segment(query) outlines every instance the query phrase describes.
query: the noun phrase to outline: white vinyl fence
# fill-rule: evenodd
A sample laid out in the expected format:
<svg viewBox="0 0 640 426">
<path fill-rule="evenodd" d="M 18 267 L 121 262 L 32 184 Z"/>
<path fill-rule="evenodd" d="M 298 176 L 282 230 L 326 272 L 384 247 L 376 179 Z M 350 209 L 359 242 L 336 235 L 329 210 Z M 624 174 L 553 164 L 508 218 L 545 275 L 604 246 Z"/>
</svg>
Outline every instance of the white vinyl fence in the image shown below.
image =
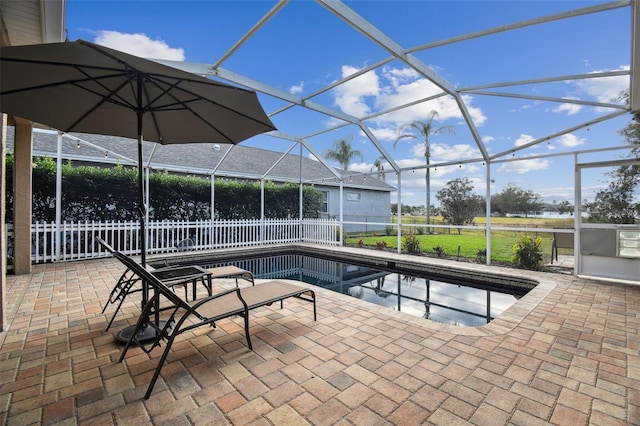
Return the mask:
<svg viewBox="0 0 640 426">
<path fill-rule="evenodd" d="M 199 250 L 296 242 L 308 242 L 320 244 L 339 245 L 340 223 L 332 219 L 260 219 L 253 220 L 203 221 L 188 222 L 184 221 L 153 221 L 146 224 L 147 232 L 147 254 L 174 252 L 180 250 Z M 139 238 L 139 222 L 134 221 L 126 222 L 88 222 L 72 223 L 64 222 L 58 227 L 53 223 L 37 223 L 32 225 L 32 262 L 39 263 L 97 258 L 108 255 L 93 238 L 100 236 L 114 246 L 117 250 L 129 255 L 140 255 Z M 9 233 L 9 240 L 7 246 L 9 265 L 13 263 L 13 248 L 12 233 Z M 56 233 L 60 235 L 60 248 L 56 248 Z"/>
</svg>

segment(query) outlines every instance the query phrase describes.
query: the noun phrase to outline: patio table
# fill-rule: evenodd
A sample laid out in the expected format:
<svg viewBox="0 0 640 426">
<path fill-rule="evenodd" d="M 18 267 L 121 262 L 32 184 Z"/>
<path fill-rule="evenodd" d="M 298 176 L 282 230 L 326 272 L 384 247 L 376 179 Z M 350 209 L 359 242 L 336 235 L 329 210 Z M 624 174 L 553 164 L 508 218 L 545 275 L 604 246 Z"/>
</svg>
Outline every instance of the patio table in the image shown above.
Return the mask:
<svg viewBox="0 0 640 426">
<path fill-rule="evenodd" d="M 192 285 L 193 300 L 196 300 L 196 286 L 198 281 L 202 282 L 211 297 L 212 293 L 212 272 L 196 265 L 191 265 L 187 266 L 180 266 L 164 268 L 153 271 L 150 273 L 171 288 L 181 286 L 185 286 L 185 300 L 188 300 L 188 295 L 187 286 L 190 281 Z"/>
</svg>

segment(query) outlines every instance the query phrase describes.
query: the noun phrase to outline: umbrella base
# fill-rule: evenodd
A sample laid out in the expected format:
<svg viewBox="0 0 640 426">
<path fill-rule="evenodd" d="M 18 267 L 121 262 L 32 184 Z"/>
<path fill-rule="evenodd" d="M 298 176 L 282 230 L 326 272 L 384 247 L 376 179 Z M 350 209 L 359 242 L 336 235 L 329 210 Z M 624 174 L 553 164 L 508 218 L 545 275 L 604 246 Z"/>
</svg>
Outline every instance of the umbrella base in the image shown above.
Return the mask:
<svg viewBox="0 0 640 426">
<path fill-rule="evenodd" d="M 147 343 L 153 341 L 156 337 L 157 333 L 155 328 L 147 326 L 137 332 L 136 340 L 142 343 Z M 115 338 L 116 342 L 122 344 L 126 344 L 129 340 L 132 334 L 135 329 L 135 325 L 133 325 L 123 329 L 117 333 Z M 166 321 L 160 321 L 159 325 L 161 329 L 165 327 Z"/>
</svg>

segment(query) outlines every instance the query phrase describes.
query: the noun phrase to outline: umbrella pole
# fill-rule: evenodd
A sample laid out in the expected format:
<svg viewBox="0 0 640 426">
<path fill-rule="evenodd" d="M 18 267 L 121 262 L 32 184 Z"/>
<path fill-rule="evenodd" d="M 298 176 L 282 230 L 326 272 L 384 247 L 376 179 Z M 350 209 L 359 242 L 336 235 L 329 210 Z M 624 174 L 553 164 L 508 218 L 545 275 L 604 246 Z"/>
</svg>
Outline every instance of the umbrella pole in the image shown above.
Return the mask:
<svg viewBox="0 0 640 426">
<path fill-rule="evenodd" d="M 142 130 L 142 112 L 140 108 L 137 113 L 138 123 L 138 192 L 139 233 L 139 237 L 141 254 L 141 265 L 146 268 L 146 233 L 145 218 L 146 210 L 144 200 L 144 184 L 143 161 Z M 142 343 L 146 343 L 155 339 L 157 334 L 156 328 L 148 325 L 148 323 L 137 333 L 136 340 Z M 131 335 L 135 329 L 135 325 L 124 328 L 116 336 L 116 341 L 120 343 L 127 343 Z M 149 298 L 149 289 L 146 281 L 142 280 L 142 310 L 143 312 Z M 138 99 L 139 105 L 141 105 L 142 87 L 141 89 L 142 79 L 138 77 Z M 162 326 L 159 316 L 158 310 L 154 308 L 155 324 Z M 156 307 L 159 301 L 157 295 L 154 294 Z"/>
</svg>

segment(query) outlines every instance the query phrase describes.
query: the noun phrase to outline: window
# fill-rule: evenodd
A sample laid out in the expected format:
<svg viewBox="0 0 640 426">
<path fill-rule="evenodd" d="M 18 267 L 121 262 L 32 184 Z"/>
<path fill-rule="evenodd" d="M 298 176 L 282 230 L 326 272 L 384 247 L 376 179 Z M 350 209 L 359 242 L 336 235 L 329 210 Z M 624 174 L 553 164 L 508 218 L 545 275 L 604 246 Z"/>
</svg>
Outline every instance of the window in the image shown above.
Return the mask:
<svg viewBox="0 0 640 426">
<path fill-rule="evenodd" d="M 321 212 L 324 213 L 328 213 L 328 206 L 329 192 L 327 191 L 322 191 L 322 203 Z"/>
</svg>

